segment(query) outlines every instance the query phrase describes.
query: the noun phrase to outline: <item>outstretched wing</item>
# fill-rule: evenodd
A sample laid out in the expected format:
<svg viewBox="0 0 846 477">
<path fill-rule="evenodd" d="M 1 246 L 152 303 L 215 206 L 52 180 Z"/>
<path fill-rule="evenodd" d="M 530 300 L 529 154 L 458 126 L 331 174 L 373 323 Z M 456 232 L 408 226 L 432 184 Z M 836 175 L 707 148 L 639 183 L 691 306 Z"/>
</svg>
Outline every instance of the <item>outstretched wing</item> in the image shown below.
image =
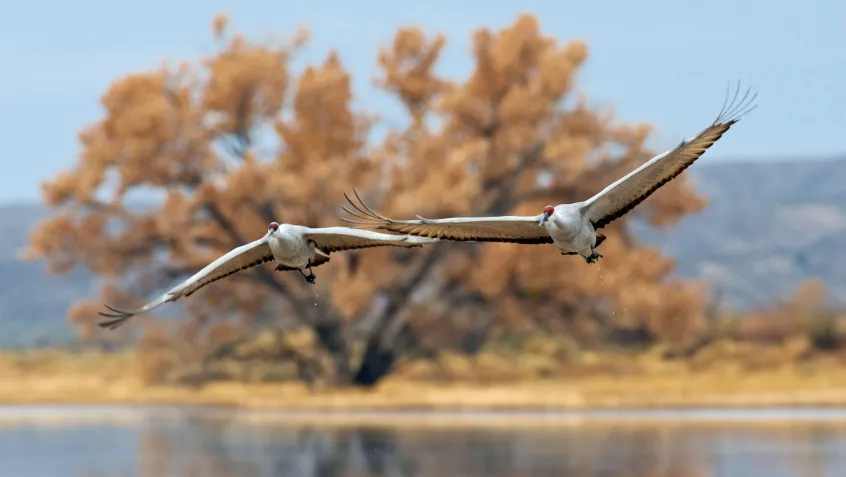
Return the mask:
<svg viewBox="0 0 846 477">
<path fill-rule="evenodd" d="M 421 247 L 425 244 L 432 243 L 436 240 L 419 237 L 411 237 L 404 235 L 387 234 L 345 227 L 328 227 L 324 228 L 309 228 L 303 235 L 308 240 L 313 241 L 316 247 L 327 254 L 340 251 L 386 246 L 392 246 L 408 248 Z"/>
<path fill-rule="evenodd" d="M 545 227 L 538 226 L 542 215 L 532 216 L 466 217 L 459 217 L 434 220 L 426 219 L 418 216 L 418 220 L 396 220 L 385 217 L 375 212 L 364 204 L 357 191 L 353 190 L 358 202 L 354 202 L 345 194 L 346 199 L 355 211 L 349 209 L 342 205 L 342 209 L 362 221 L 358 221 L 342 217 L 340 220 L 362 227 L 372 228 L 410 235 L 456 241 L 495 242 L 505 242 L 527 244 L 544 244 L 553 242 Z"/>
<path fill-rule="evenodd" d="M 582 209 L 597 230 L 630 211 L 662 186 L 680 174 L 691 165 L 727 131 L 734 124 L 739 121 L 741 117 L 755 109 L 756 105 L 752 104 L 757 97 L 757 93 L 750 96 L 751 88 L 738 101 L 739 85 L 730 103 L 728 93 L 722 109 L 712 124 L 690 140 L 684 140 L 676 147 L 653 158 L 622 178 L 610 185 L 590 199 L 584 202 Z"/>
<path fill-rule="evenodd" d="M 266 236 L 260 239 L 232 250 L 181 283 L 142 307 L 134 310 L 120 310 L 104 305 L 114 313 L 99 313 L 100 315 L 112 319 L 99 323 L 99 326 L 113 330 L 126 322 L 129 318 L 149 311 L 167 302 L 173 302 L 182 297 L 187 297 L 206 285 L 244 270 L 274 260 Z"/>
</svg>

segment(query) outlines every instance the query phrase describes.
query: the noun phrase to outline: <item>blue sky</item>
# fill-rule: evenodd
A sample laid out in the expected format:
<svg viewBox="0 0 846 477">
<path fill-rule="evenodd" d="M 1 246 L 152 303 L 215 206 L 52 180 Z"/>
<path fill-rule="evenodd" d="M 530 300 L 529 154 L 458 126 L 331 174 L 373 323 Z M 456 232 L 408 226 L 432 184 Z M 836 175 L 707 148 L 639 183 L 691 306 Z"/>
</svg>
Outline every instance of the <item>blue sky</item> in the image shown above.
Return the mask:
<svg viewBox="0 0 846 477">
<path fill-rule="evenodd" d="M 217 12 L 228 11 L 235 27 L 257 38 L 274 33 L 283 36 L 304 24 L 312 31 L 312 41 L 301 59 L 318 62 L 333 47 L 356 77 L 357 103 L 375 111 L 391 106 L 369 88 L 369 79 L 374 73 L 376 48 L 387 43 L 398 26 L 414 25 L 446 34 L 450 42 L 439 71 L 458 78 L 467 72 L 471 32 L 480 26 L 503 27 L 524 11 L 539 15 L 543 31 L 562 40 L 583 39 L 590 46 L 590 58 L 578 84 L 598 107 L 613 107 L 621 119 L 651 122 L 658 128 L 650 144 L 655 148 L 666 148 L 699 131 L 713 118 L 722 103 L 727 82 L 739 79 L 759 91 L 759 108 L 722 139 L 705 157 L 712 160 L 831 156 L 846 152 L 846 1 L 731 0 L 693 1 L 681 0 L 595 1 L 459 1 L 429 0 L 425 2 L 312 0 L 306 3 L 282 0 L 147 0 L 135 3 L 100 0 L 0 2 L 0 57 L 4 69 L 0 79 L 0 125 L 4 146 L 4 174 L 0 175 L 0 203 L 37 199 L 42 181 L 75 162 L 77 130 L 100 117 L 99 98 L 113 79 L 132 71 L 156 67 L 164 59 L 191 59 L 214 52 L 209 23 Z"/>
</svg>

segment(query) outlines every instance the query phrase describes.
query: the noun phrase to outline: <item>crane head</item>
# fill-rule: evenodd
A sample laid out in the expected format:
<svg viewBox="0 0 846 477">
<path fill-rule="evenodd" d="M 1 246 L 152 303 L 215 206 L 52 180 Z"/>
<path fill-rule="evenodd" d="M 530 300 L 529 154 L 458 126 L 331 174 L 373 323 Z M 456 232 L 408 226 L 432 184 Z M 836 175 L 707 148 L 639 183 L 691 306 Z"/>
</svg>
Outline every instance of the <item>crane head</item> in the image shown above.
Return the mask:
<svg viewBox="0 0 846 477">
<path fill-rule="evenodd" d="M 549 206 L 545 206 L 543 210 L 543 214 L 539 223 L 538 222 L 538 226 L 543 226 L 547 221 L 554 213 L 555 210 L 553 206 L 547 205 Z"/>
</svg>

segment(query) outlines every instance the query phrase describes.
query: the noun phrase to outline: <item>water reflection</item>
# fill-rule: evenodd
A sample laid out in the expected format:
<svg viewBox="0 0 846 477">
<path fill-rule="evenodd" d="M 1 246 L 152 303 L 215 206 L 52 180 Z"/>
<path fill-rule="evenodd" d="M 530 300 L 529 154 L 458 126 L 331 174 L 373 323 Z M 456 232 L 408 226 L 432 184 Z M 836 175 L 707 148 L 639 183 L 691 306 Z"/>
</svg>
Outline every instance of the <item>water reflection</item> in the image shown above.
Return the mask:
<svg viewBox="0 0 846 477">
<path fill-rule="evenodd" d="M 253 477 L 280 475 L 303 477 L 355 477 L 374 476 L 397 477 L 490 476 L 494 477 L 571 475 L 580 476 L 618 475 L 622 472 L 632 477 L 708 475 L 702 456 L 695 453 L 689 439 L 676 439 L 665 431 L 650 429 L 613 431 L 606 429 L 586 433 L 582 430 L 527 430 L 511 431 L 476 429 L 454 430 L 404 430 L 380 427 L 342 428 L 303 427 L 296 429 L 255 428 L 245 429 L 230 428 L 219 423 L 197 422 L 190 437 L 184 433 L 172 433 L 160 428 L 146 431 L 142 439 L 140 460 L 147 463 L 143 477 L 195 475 Z"/>
<path fill-rule="evenodd" d="M 846 424 L 800 423 L 769 426 L 736 424 L 717 426 L 700 423 L 641 425 L 618 425 L 608 423 L 558 428 L 442 428 L 289 426 L 244 424 L 217 417 L 170 417 L 118 424 L 88 422 L 59 427 L 32 424 L 0 428 L 0 475 L 103 477 L 133 476 L 140 477 L 254 477 L 277 476 L 308 477 L 414 477 L 481 476 L 504 477 L 563 476 L 594 477 L 623 475 L 633 477 L 817 477 L 846 475 Z"/>
</svg>

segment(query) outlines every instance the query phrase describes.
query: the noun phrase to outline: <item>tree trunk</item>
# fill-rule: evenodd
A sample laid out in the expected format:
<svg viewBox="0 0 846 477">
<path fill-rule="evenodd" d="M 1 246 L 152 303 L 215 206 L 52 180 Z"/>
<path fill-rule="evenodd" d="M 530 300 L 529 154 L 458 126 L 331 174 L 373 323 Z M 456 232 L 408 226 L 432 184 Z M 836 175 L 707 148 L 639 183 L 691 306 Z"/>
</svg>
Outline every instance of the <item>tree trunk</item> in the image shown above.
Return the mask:
<svg viewBox="0 0 846 477">
<path fill-rule="evenodd" d="M 339 320 L 334 320 L 329 322 L 322 322 L 313 326 L 313 328 L 318 338 L 318 342 L 322 348 L 328 352 L 332 359 L 335 370 L 335 384 L 344 386 L 350 384 L 351 380 L 351 373 L 347 343 Z"/>
<path fill-rule="evenodd" d="M 359 367 L 352 381 L 354 386 L 371 388 L 385 377 L 392 373 L 397 362 L 401 356 L 417 346 L 413 328 L 403 324 L 393 340 L 384 340 L 384 333 L 388 331 L 383 329 L 383 333 L 374 334 L 369 338 Z"/>
<path fill-rule="evenodd" d="M 484 317 L 481 322 L 477 322 L 475 326 L 461 339 L 461 349 L 464 354 L 471 356 L 477 355 L 486 343 L 490 335 L 492 329 L 493 319 L 489 317 Z"/>
<path fill-rule="evenodd" d="M 391 349 L 384 349 L 380 340 L 377 338 L 368 341 L 361 363 L 358 370 L 353 379 L 352 385 L 362 387 L 372 387 L 390 373 L 398 357 L 396 353 Z"/>
</svg>

